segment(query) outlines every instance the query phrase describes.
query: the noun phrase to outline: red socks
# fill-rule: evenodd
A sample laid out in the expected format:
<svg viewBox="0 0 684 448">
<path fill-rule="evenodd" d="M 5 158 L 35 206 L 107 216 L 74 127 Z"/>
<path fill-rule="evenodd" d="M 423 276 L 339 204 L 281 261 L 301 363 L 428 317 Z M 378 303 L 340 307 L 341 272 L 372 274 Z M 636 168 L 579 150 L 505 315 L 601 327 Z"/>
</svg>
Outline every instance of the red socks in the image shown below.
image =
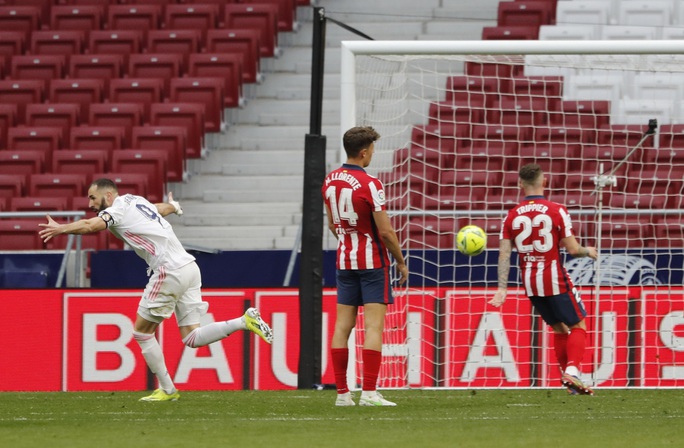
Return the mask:
<svg viewBox="0 0 684 448">
<path fill-rule="evenodd" d="M 557 359 L 562 371 L 564 372 L 568 362 L 567 349 L 568 334 L 564 333 L 554 333 L 554 347 Z"/>
<path fill-rule="evenodd" d="M 363 351 L 363 382 L 362 391 L 372 391 L 376 390 L 378 376 L 380 368 L 382 355 L 380 351 L 365 349 Z"/>
<path fill-rule="evenodd" d="M 348 348 L 332 348 L 331 351 L 332 361 L 337 391 L 338 395 L 349 392 L 347 381 L 347 371 L 349 352 Z"/>
<path fill-rule="evenodd" d="M 573 328 L 567 339 L 567 366 L 574 366 L 579 368 L 584 355 L 586 344 L 586 330 L 579 328 Z"/>
</svg>

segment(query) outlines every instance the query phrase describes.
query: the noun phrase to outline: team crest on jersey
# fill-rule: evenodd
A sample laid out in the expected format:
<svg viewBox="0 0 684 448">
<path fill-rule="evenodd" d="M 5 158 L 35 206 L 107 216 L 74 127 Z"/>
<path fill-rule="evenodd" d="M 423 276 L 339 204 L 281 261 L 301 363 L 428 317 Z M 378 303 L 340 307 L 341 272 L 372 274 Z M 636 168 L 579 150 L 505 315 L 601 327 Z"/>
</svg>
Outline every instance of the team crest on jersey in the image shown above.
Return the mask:
<svg viewBox="0 0 684 448">
<path fill-rule="evenodd" d="M 378 193 L 378 197 L 379 199 L 383 204 L 386 200 L 385 194 L 384 190 L 379 190 Z"/>
</svg>

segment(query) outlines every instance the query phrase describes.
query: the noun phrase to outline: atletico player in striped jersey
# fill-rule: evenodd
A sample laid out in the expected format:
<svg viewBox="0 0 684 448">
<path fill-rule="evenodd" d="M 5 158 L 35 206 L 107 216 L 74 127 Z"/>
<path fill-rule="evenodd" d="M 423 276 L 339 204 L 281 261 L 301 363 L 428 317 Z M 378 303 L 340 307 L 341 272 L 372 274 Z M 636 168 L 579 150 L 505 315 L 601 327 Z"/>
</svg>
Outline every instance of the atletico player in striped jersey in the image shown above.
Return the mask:
<svg viewBox="0 0 684 448">
<path fill-rule="evenodd" d="M 336 406 L 355 406 L 347 385 L 348 339 L 355 325 L 359 305 L 364 307 L 363 389 L 359 404 L 365 406 L 396 406 L 393 402 L 386 400 L 377 392 L 376 387 L 381 361 L 382 336 L 387 305 L 393 303 L 390 281 L 390 262 L 388 250 L 396 262 L 396 268 L 400 275 L 399 284 L 403 284 L 408 278 L 408 271 L 397 237 L 386 211 L 383 184 L 364 170 L 371 162 L 374 151 L 374 143 L 381 136 L 371 127 L 354 127 L 347 131 L 342 139 L 347 158 L 346 163 L 326 176 L 321 190 L 327 211 L 329 229 L 338 239 L 336 272 L 337 282 L 337 315 L 331 347 L 331 352 L 338 394 Z"/>
<path fill-rule="evenodd" d="M 533 305 L 545 322 L 554 329 L 554 347 L 562 372 L 562 382 L 570 393 L 592 395 L 593 391 L 579 379 L 580 374 L 579 367 L 584 354 L 586 342 L 586 312 L 579 295 L 561 261 L 560 247 L 564 247 L 574 257 L 589 257 L 597 261 L 598 255 L 595 248 L 581 246 L 575 237 L 569 213 L 563 205 L 547 200 L 543 195 L 547 180 L 538 164 L 526 164 L 519 171 L 520 185 L 525 194 L 525 199 L 511 210 L 503 221 L 500 238 L 500 251 L 498 265 L 498 290 L 489 303 L 499 308 L 506 299 L 512 247 L 513 242 L 518 252 L 523 286 Z"/>
</svg>

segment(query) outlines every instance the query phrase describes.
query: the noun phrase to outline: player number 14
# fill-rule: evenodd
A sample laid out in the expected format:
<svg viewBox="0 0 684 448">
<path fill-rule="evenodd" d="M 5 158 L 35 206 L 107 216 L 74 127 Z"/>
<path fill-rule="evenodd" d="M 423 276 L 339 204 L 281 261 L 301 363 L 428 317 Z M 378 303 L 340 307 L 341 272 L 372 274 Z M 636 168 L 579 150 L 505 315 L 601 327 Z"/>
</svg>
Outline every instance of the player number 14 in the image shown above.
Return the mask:
<svg viewBox="0 0 684 448">
<path fill-rule="evenodd" d="M 355 226 L 357 222 L 358 214 L 354 210 L 352 198 L 352 188 L 342 188 L 339 193 L 339 197 L 336 196 L 336 186 L 331 186 L 326 189 L 326 197 L 330 205 L 333 222 L 338 225 L 341 219 L 347 220 L 350 225 Z"/>
</svg>

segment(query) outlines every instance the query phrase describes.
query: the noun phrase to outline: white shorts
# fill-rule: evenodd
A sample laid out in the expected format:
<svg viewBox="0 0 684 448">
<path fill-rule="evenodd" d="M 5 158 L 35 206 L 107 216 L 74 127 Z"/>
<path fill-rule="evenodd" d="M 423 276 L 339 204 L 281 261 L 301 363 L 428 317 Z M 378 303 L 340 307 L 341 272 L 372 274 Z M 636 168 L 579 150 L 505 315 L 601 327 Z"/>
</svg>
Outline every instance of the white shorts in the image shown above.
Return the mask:
<svg viewBox="0 0 684 448">
<path fill-rule="evenodd" d="M 173 270 L 168 270 L 163 267 L 156 269 L 152 274 L 144 291 L 138 307 L 138 314 L 150 322 L 160 323 L 165 319 L 169 318 L 175 312 L 179 326 L 185 326 L 199 324 L 201 317 L 208 311 L 208 304 L 201 299 L 201 273 L 195 261 L 180 268 Z"/>
</svg>

